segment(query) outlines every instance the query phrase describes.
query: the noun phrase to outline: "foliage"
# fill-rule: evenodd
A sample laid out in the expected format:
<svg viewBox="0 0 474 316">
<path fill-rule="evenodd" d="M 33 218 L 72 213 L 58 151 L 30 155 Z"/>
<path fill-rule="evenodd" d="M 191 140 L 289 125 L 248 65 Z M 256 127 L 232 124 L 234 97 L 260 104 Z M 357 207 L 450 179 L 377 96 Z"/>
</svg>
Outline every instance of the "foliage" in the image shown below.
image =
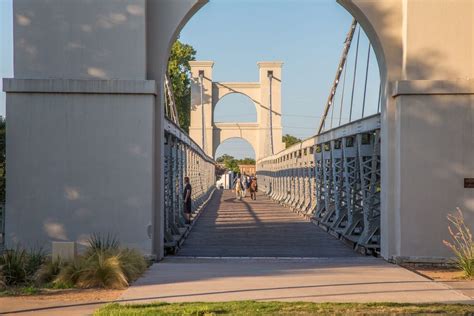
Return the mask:
<svg viewBox="0 0 474 316">
<path fill-rule="evenodd" d="M 190 107 L 191 103 L 190 96 L 190 68 L 189 61 L 195 60 L 196 51 L 191 45 L 182 43 L 177 39 L 172 46 L 168 63 L 168 70 L 175 100 L 178 113 L 178 117 L 180 125 L 186 132 L 189 132 L 190 118 Z"/>
<path fill-rule="evenodd" d="M 36 272 L 45 261 L 46 257 L 42 249 L 33 249 L 29 251 L 18 247 L 15 249 L 9 249 L 4 251 L 0 258 L 0 273 L 2 282 L 7 286 L 14 286 L 28 284 L 34 280 L 34 276 Z"/>
<path fill-rule="evenodd" d="M 109 234 L 105 235 L 94 234 L 90 237 L 88 247 L 84 253 L 71 262 L 64 262 L 46 257 L 41 249 L 29 251 L 20 248 L 5 251 L 0 258 L 0 290 L 5 289 L 9 292 L 16 292 L 15 288 L 21 286 L 25 295 L 29 291 L 26 287 L 37 290 L 36 286 L 44 287 L 65 288 L 75 287 L 84 288 L 98 287 L 109 288 L 122 288 L 138 278 L 147 269 L 147 262 L 139 251 L 120 247 L 118 239 L 114 236 Z"/>
<path fill-rule="evenodd" d="M 107 288 L 123 288 L 127 286 L 128 282 L 121 265 L 119 252 L 111 251 L 104 251 L 98 250 L 82 258 L 83 262 L 82 268 L 76 280 L 75 285 L 80 288 L 92 288 L 96 287 Z"/>
<path fill-rule="evenodd" d="M 118 238 L 114 235 L 110 234 L 104 235 L 106 236 L 99 234 L 101 233 L 93 233 L 88 240 L 89 247 L 90 251 L 94 252 L 99 251 L 110 251 L 117 250 L 119 247 L 119 243 Z"/>
<path fill-rule="evenodd" d="M 456 264 L 464 273 L 466 277 L 474 277 L 474 243 L 472 234 L 466 224 L 461 210 L 457 207 L 457 214 L 448 214 L 447 219 L 454 226 L 448 225 L 449 232 L 452 238 L 452 242 L 451 242 L 445 240 L 442 242 L 452 250 L 456 257 Z"/>
<path fill-rule="evenodd" d="M 323 303 L 301 302 L 267 302 L 245 301 L 233 301 L 229 302 L 219 302 L 211 303 L 207 302 L 179 303 L 161 303 L 124 305 L 116 303 L 110 304 L 96 311 L 94 315 L 98 316 L 119 315 L 355 315 L 414 315 L 438 314 L 471 315 L 474 311 L 474 306 L 467 304 L 412 304 L 390 303 Z"/>
<path fill-rule="evenodd" d="M 226 154 L 224 154 L 216 159 L 217 162 L 223 164 L 227 170 L 232 171 L 236 173 L 240 173 L 240 169 L 237 165 L 248 164 L 255 164 L 255 159 L 247 157 L 242 159 L 237 159 L 230 155 Z"/>
<path fill-rule="evenodd" d="M 120 251 L 120 264 L 123 271 L 128 282 L 131 282 L 137 279 L 144 273 L 148 266 L 146 261 L 141 253 L 135 249 L 131 249 L 125 248 Z"/>
<path fill-rule="evenodd" d="M 80 256 L 73 262 L 65 264 L 61 269 L 54 281 L 55 286 L 73 286 L 81 288 L 90 288 L 94 287 L 111 288 L 123 288 L 136 279 L 147 269 L 147 263 L 143 256 L 136 250 L 125 248 L 120 248 L 119 241 L 115 236 L 108 234 L 107 235 L 93 234 L 89 240 L 89 249 L 81 256 Z"/>
<path fill-rule="evenodd" d="M 65 264 L 60 260 L 59 259 L 53 260 L 50 258 L 44 262 L 35 273 L 34 279 L 36 284 L 39 285 L 47 284 L 52 282 L 59 274 L 61 270 L 64 266 Z"/>
<path fill-rule="evenodd" d="M 293 145 L 299 142 L 301 142 L 301 139 L 298 138 L 289 134 L 285 134 L 282 138 L 282 140 L 285 144 L 285 148 L 291 147 Z"/>
</svg>

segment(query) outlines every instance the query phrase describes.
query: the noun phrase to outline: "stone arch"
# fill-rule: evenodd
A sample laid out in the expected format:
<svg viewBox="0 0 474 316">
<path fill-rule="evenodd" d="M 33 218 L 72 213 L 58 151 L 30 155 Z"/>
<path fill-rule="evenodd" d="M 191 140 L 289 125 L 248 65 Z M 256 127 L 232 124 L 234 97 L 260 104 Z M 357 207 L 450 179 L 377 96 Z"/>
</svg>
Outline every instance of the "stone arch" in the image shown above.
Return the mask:
<svg viewBox="0 0 474 316">
<path fill-rule="evenodd" d="M 232 137 L 241 137 L 248 140 L 254 147 L 257 159 L 267 156 L 273 153 L 281 151 L 284 147 L 282 140 L 281 97 L 281 74 L 282 62 L 257 62 L 259 73 L 259 82 L 214 82 L 212 79 L 213 61 L 190 61 L 191 71 L 191 122 L 189 130 L 191 138 L 204 149 L 208 155 L 214 156 L 217 146 L 224 139 Z M 223 98 L 231 93 L 238 93 L 248 97 L 255 105 L 257 119 L 255 123 L 216 123 L 213 119 L 216 104 Z M 272 80 L 269 76 L 269 72 L 273 74 Z M 270 107 L 272 110 L 270 116 Z M 270 126 L 272 131 L 270 134 Z"/>
<path fill-rule="evenodd" d="M 231 96 L 237 96 L 241 97 L 246 100 L 246 102 L 253 105 L 253 109 L 255 114 L 255 120 L 249 121 L 244 121 L 247 122 L 257 122 L 258 120 L 258 104 L 249 95 L 242 92 L 237 91 L 235 92 L 230 92 L 223 95 L 219 98 L 216 101 L 214 105 L 213 103 L 213 116 L 212 120 L 214 123 L 217 122 L 227 122 L 225 121 L 216 121 L 216 109 L 224 106 L 226 106 L 221 104 L 223 100 L 227 101 L 226 97 Z M 249 110 L 247 107 L 243 110 Z"/>
<path fill-rule="evenodd" d="M 235 140 L 237 139 L 245 141 L 246 144 L 250 147 L 251 147 L 254 153 L 255 156 L 256 152 L 254 144 L 253 144 L 246 139 L 242 137 L 231 137 L 224 140 L 220 140 L 222 141 L 218 144 L 217 145 L 214 150 L 214 158 L 218 158 L 216 156 L 217 149 L 220 148 L 218 147 L 229 141 Z"/>
</svg>

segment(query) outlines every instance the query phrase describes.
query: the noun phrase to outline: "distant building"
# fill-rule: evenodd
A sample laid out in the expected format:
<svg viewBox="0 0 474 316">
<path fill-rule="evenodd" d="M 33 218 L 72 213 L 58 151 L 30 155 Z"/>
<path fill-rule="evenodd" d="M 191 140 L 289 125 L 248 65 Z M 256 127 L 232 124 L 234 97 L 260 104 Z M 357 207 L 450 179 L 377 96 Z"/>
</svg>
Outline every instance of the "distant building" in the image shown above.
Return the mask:
<svg viewBox="0 0 474 316">
<path fill-rule="evenodd" d="M 240 170 L 240 173 L 243 174 L 251 176 L 255 176 L 256 172 L 256 166 L 253 164 L 239 164 L 238 166 Z"/>
</svg>

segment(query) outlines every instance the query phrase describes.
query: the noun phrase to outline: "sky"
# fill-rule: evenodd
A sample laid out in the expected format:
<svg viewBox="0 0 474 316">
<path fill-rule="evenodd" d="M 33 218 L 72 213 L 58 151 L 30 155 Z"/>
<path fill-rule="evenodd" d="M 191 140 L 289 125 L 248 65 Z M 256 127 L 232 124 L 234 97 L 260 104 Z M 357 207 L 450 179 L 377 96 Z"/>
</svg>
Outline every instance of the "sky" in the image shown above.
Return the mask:
<svg viewBox="0 0 474 316">
<path fill-rule="evenodd" d="M 183 29 L 180 35 L 180 40 L 193 46 L 197 50 L 196 60 L 214 60 L 213 81 L 258 81 L 257 61 L 283 61 L 282 88 L 282 110 L 283 134 L 290 134 L 303 139 L 315 134 L 331 87 L 342 51 L 345 37 L 352 21 L 350 14 L 333 0 L 212 0 L 195 14 Z M 0 77 L 13 77 L 12 0 L 0 0 Z M 241 122 L 256 121 L 255 106 L 244 96 L 235 94 L 226 96 L 217 104 L 214 117 L 214 121 Z M 369 42 L 363 31 L 361 33 L 353 102 L 353 119 L 360 118 L 364 86 L 367 55 Z M 365 115 L 375 113 L 377 109 L 379 82 L 378 66 L 372 51 L 369 64 Z M 241 139 L 231 139 L 220 145 L 215 157 L 227 153 L 237 158 L 254 157 L 254 152 L 250 144 Z M 342 123 L 347 122 L 349 114 L 354 68 L 357 32 L 350 52 L 348 63 L 343 108 Z M 342 89 L 341 84 L 336 96 L 333 126 L 337 126 L 339 121 L 339 111 Z M 0 115 L 5 115 L 5 96 L 3 91 L 0 96 Z"/>
<path fill-rule="evenodd" d="M 196 60 L 214 60 L 213 81 L 258 81 L 258 71 L 256 63 L 262 61 L 280 60 L 284 62 L 282 78 L 282 102 L 283 134 L 287 133 L 303 139 L 315 134 L 336 72 L 346 36 L 352 21 L 352 16 L 333 0 L 212 0 L 195 14 L 183 29 L 180 36 L 180 40 L 193 46 L 197 50 Z M 214 121 L 235 121 L 244 122 L 255 121 L 256 117 L 254 105 L 244 96 L 236 94 L 224 97 L 215 107 Z M 368 39 L 362 30 L 360 39 L 354 99 L 353 118 L 360 118 L 368 50 Z M 365 115 L 377 112 L 379 81 L 378 67 L 372 50 L 369 65 Z M 216 157 L 226 153 L 238 158 L 247 156 L 254 157 L 253 149 L 245 140 L 232 139 L 221 144 L 217 150 Z M 356 33 L 349 58 L 343 109 L 343 123 L 347 122 L 350 105 L 357 33 Z M 339 105 L 342 89 L 337 90 L 334 126 L 339 122 Z"/>
</svg>

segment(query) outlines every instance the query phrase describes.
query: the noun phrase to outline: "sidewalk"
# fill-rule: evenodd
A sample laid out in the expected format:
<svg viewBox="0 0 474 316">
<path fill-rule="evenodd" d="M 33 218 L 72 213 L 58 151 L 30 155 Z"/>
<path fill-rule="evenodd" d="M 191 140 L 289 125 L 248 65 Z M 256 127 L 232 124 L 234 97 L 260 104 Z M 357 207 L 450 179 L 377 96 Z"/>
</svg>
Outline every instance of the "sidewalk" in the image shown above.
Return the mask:
<svg viewBox="0 0 474 316">
<path fill-rule="evenodd" d="M 174 302 L 247 300 L 333 302 L 389 302 L 412 303 L 474 303 L 472 298 L 443 284 L 432 281 L 396 265 L 390 264 L 380 259 L 363 257 L 358 258 L 270 259 L 207 259 L 170 257 L 160 263 L 153 265 L 148 272 L 121 296 L 120 301 L 130 303 L 146 303 L 155 301 Z"/>
</svg>

